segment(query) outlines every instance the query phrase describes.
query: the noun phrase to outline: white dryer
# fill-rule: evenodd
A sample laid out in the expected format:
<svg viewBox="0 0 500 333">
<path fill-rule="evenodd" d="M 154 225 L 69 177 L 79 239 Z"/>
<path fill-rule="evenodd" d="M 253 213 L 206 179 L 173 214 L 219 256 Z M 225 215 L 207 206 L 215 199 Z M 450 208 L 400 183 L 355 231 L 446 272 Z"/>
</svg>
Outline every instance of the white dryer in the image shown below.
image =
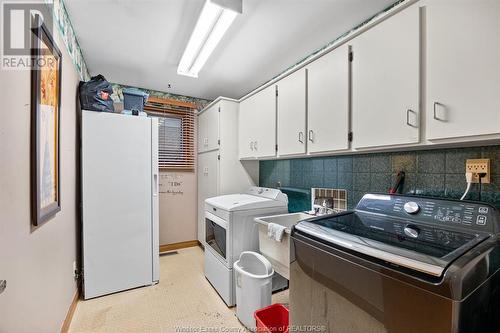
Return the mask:
<svg viewBox="0 0 500 333">
<path fill-rule="evenodd" d="M 234 262 L 238 260 L 241 251 L 258 251 L 258 225 L 253 221 L 255 217 L 268 215 L 288 213 L 288 200 L 287 195 L 276 189 L 257 187 L 251 187 L 245 193 L 226 195 L 205 199 L 205 276 L 228 306 L 235 306 L 235 285 L 233 269 Z"/>
</svg>

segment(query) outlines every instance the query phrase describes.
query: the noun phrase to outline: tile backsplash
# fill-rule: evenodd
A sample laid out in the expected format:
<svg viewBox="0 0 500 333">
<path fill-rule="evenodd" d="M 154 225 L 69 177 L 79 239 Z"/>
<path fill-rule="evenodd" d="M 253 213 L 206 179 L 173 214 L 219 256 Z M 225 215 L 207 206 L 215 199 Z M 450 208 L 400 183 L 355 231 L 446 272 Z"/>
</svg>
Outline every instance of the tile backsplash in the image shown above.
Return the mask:
<svg viewBox="0 0 500 333">
<path fill-rule="evenodd" d="M 335 188 L 347 190 L 348 208 L 354 207 L 366 192 L 387 192 L 394 182 L 398 171 L 405 171 L 405 180 L 400 193 L 453 198 L 460 198 L 466 188 L 465 175 L 465 159 L 486 158 L 491 159 L 491 183 L 482 185 L 481 192 L 478 184 L 473 184 L 467 199 L 472 200 L 480 200 L 491 203 L 500 209 L 500 145 L 482 147 L 399 152 L 362 154 L 327 157 L 313 157 L 296 159 L 260 161 L 260 186 L 271 187 L 277 187 L 278 182 L 283 187 L 306 189 L 314 187 Z"/>
</svg>

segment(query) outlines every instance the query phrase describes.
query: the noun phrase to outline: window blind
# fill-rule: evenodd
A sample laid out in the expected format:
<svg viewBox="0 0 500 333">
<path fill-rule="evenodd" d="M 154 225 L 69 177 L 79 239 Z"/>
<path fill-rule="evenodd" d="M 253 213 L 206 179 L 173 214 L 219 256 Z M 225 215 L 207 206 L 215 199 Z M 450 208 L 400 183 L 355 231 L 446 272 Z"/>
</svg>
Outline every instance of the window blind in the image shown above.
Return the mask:
<svg viewBox="0 0 500 333">
<path fill-rule="evenodd" d="M 194 144 L 195 114 L 195 109 L 189 105 L 178 105 L 171 103 L 160 103 L 157 98 L 153 103 L 148 100 L 145 109 L 149 116 L 158 118 L 159 134 L 159 160 L 159 169 L 162 170 L 176 169 L 181 170 L 189 170 L 194 171 L 195 165 L 195 148 Z M 164 99 L 167 102 L 171 100 Z"/>
</svg>

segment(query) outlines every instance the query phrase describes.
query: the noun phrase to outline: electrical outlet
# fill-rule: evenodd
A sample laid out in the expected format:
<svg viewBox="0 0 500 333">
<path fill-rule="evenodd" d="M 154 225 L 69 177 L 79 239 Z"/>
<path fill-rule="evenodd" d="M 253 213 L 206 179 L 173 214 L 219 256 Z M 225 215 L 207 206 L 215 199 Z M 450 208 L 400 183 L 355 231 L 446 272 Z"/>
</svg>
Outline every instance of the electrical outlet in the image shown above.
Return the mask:
<svg viewBox="0 0 500 333">
<path fill-rule="evenodd" d="M 466 162 L 466 173 L 472 173 L 473 175 L 472 179 L 472 183 L 479 183 L 479 178 L 478 174 L 481 173 L 486 173 L 486 175 L 481 179 L 481 183 L 490 183 L 490 159 L 467 159 Z"/>
</svg>

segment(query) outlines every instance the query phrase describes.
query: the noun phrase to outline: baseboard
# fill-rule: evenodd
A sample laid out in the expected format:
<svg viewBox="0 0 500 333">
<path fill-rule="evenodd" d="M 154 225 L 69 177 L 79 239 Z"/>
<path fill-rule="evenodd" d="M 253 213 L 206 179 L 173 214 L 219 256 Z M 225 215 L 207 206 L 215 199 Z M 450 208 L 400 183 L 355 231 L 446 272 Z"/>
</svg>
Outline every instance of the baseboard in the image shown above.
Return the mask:
<svg viewBox="0 0 500 333">
<path fill-rule="evenodd" d="M 189 240 L 191 241 L 187 241 L 169 244 L 164 245 L 160 245 L 159 250 L 160 253 L 165 252 L 177 250 L 179 249 L 192 247 L 199 246 L 200 244 L 198 240 Z"/>
<path fill-rule="evenodd" d="M 66 315 L 65 319 L 61 328 L 61 333 L 67 333 L 69 329 L 72 320 L 79 298 L 79 293 L 78 288 L 75 293 L 71 304 Z"/>
</svg>

